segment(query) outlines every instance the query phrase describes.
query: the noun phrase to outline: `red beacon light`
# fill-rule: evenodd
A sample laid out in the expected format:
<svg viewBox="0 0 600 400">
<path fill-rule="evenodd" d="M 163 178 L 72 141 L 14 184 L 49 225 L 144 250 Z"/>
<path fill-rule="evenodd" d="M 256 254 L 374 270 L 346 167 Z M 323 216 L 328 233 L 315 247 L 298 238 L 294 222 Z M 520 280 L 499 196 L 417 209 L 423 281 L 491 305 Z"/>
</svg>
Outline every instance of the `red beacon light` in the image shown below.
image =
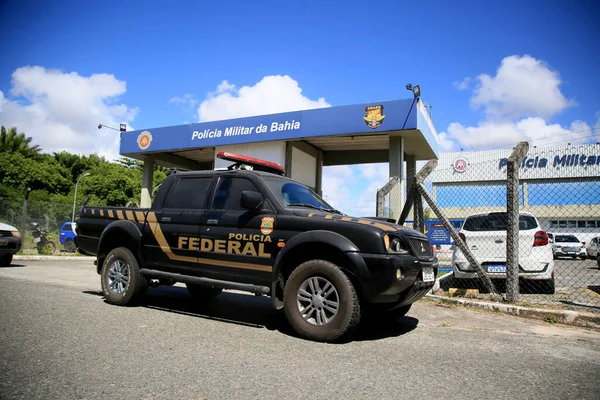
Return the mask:
<svg viewBox="0 0 600 400">
<path fill-rule="evenodd" d="M 243 169 L 260 171 L 274 173 L 285 177 L 285 168 L 279 164 L 255 158 L 227 152 L 218 152 L 216 157 L 221 159 L 235 162 L 227 169 Z"/>
</svg>

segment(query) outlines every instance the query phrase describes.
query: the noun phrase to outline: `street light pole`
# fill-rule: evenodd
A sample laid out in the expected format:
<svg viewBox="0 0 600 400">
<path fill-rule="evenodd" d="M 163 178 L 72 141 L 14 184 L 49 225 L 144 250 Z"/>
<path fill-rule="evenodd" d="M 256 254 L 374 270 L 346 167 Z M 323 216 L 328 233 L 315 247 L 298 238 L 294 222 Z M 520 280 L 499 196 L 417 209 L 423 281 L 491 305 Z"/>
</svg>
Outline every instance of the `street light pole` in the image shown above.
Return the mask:
<svg viewBox="0 0 600 400">
<path fill-rule="evenodd" d="M 74 196 L 73 208 L 72 213 L 72 221 L 70 222 L 74 222 L 75 207 L 76 203 L 77 190 L 79 181 L 84 177 L 90 175 L 90 173 L 85 173 L 79 177 L 76 183 L 75 191 Z"/>
</svg>

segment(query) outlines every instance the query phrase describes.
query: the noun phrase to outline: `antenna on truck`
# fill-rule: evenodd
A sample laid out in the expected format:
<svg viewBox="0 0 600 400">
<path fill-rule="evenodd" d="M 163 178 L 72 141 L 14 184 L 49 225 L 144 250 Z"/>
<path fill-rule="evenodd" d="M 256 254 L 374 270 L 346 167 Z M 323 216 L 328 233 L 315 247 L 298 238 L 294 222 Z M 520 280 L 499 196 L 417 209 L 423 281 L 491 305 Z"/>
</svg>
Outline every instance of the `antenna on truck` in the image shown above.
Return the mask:
<svg viewBox="0 0 600 400">
<path fill-rule="evenodd" d="M 218 152 L 216 157 L 228 161 L 232 161 L 236 162 L 228 167 L 229 170 L 253 170 L 273 173 L 278 175 L 285 176 L 285 168 L 279 164 L 255 158 L 227 152 Z"/>
</svg>

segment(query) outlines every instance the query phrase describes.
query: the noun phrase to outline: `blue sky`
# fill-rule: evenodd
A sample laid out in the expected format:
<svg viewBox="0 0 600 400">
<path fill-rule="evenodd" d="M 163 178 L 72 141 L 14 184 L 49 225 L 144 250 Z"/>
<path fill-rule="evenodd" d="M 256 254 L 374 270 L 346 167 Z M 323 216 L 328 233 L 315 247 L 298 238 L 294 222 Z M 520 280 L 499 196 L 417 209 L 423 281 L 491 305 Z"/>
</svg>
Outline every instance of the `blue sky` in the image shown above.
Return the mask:
<svg viewBox="0 0 600 400">
<path fill-rule="evenodd" d="M 600 115 L 600 82 L 597 73 L 600 57 L 600 2 L 594 0 L 456 1 L 379 1 L 375 2 L 237 1 L 106 1 L 98 2 L 7 0 L 0 2 L 1 38 L 0 90 L 3 94 L 0 123 L 17 124 L 49 151 L 61 135 L 69 140 L 63 147 L 72 151 L 110 153 L 114 137 L 101 136 L 95 126 L 102 117 L 107 124 L 124 121 L 138 129 L 179 124 L 203 118 L 197 107 L 212 96 L 223 81 L 234 86 L 222 91 L 238 96 L 240 86 L 255 87 L 264 77 L 287 74 L 302 89 L 301 96 L 333 106 L 411 97 L 404 87 L 408 82 L 420 85 L 423 99 L 433 105 L 433 122 L 451 148 L 485 148 L 478 140 L 482 127 L 492 132 L 501 125 L 513 133 L 496 135 L 504 139 L 519 135 L 547 142 L 550 137 L 569 135 L 590 140 Z M 350 167 L 355 182 L 343 184 L 354 204 L 344 203 L 347 212 L 369 210 L 367 203 L 375 194 L 366 190 L 376 177 L 380 183 L 385 174 L 384 166 Z M 520 83 L 530 84 L 534 77 L 545 78 L 527 88 L 530 94 L 519 93 Z M 331 177 L 348 177 L 348 171 L 331 171 Z M 511 145 L 498 139 L 489 146 Z M 490 82 L 476 78 L 487 74 Z M 109 74 L 92 79 L 93 74 Z"/>
</svg>

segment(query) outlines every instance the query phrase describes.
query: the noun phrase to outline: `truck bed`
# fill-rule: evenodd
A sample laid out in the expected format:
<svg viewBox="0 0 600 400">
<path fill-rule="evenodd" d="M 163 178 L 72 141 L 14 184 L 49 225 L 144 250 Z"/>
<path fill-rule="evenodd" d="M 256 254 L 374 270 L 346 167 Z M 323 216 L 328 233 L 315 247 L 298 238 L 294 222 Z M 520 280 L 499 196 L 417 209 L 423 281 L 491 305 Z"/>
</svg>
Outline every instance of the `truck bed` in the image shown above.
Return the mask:
<svg viewBox="0 0 600 400">
<path fill-rule="evenodd" d="M 138 225 L 140 231 L 142 231 L 149 208 L 102 207 L 95 207 L 85 206 L 81 212 L 79 220 L 77 224 L 77 235 L 76 240 L 77 246 L 80 252 L 88 255 L 96 255 L 100 237 L 106 226 L 117 220 L 123 220 L 130 221 Z"/>
</svg>

